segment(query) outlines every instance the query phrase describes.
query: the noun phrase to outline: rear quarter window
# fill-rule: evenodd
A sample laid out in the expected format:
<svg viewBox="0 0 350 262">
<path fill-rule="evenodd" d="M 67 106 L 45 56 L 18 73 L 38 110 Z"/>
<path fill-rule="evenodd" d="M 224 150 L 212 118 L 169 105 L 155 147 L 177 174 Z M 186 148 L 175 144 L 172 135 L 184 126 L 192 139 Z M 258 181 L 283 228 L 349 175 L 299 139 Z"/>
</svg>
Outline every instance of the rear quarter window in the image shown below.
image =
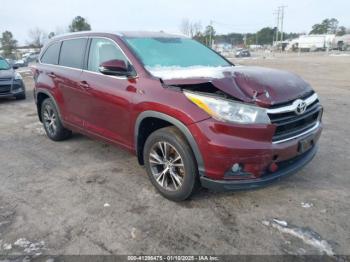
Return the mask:
<svg viewBox="0 0 350 262">
<path fill-rule="evenodd" d="M 41 58 L 41 62 L 43 63 L 57 65 L 58 63 L 59 54 L 60 50 L 61 42 L 58 42 L 54 43 L 47 48 L 45 52 Z"/>
<path fill-rule="evenodd" d="M 75 68 L 82 69 L 84 55 L 87 41 L 87 39 L 83 38 L 78 38 L 80 39 L 64 40 L 62 44 L 60 56 L 59 61 L 59 65 Z"/>
</svg>

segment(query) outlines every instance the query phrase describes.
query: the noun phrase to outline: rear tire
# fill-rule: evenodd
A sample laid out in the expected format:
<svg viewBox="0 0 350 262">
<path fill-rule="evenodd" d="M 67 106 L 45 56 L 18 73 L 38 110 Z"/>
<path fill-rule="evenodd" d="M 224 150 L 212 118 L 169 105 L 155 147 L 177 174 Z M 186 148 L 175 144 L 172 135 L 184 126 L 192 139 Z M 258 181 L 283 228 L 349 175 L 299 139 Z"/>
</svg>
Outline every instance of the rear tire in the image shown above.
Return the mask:
<svg viewBox="0 0 350 262">
<path fill-rule="evenodd" d="M 153 132 L 147 139 L 144 148 L 143 156 L 147 173 L 152 183 L 161 194 L 168 199 L 174 201 L 182 201 L 189 198 L 199 187 L 198 172 L 197 164 L 190 146 L 182 133 L 176 127 L 166 127 Z"/>
<path fill-rule="evenodd" d="M 72 133 L 71 131 L 63 127 L 56 107 L 54 103 L 51 98 L 47 98 L 42 102 L 41 107 L 41 117 L 44 128 L 47 135 L 51 140 L 56 141 L 61 141 L 66 139 L 70 137 Z"/>
</svg>

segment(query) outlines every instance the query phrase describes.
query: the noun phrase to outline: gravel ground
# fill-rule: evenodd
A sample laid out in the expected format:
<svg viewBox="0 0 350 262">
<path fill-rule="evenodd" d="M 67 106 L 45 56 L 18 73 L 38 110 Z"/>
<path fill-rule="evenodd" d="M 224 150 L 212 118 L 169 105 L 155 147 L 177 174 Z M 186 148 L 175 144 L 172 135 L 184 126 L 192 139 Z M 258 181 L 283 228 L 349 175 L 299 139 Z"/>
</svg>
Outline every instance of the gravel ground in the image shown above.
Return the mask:
<svg viewBox="0 0 350 262">
<path fill-rule="evenodd" d="M 349 194 L 350 182 L 350 120 L 349 116 L 350 86 L 350 57 L 317 54 L 304 56 L 270 56 L 266 59 L 258 58 L 235 60 L 237 64 L 256 65 L 284 69 L 297 73 L 311 83 L 320 96 L 325 109 L 324 118 L 324 131 L 320 141 L 320 149 L 314 160 L 299 173 L 264 189 L 245 192 L 215 193 L 203 190 L 190 200 L 182 203 L 173 203 L 160 196 L 150 183 L 143 168 L 139 166 L 135 157 L 120 149 L 76 134 L 70 140 L 58 143 L 50 141 L 46 136 L 37 118 L 32 93 L 33 83 L 31 77 L 24 72 L 29 97 L 24 101 L 0 100 L 0 254 L 50 254 L 204 254 L 350 254 Z"/>
</svg>

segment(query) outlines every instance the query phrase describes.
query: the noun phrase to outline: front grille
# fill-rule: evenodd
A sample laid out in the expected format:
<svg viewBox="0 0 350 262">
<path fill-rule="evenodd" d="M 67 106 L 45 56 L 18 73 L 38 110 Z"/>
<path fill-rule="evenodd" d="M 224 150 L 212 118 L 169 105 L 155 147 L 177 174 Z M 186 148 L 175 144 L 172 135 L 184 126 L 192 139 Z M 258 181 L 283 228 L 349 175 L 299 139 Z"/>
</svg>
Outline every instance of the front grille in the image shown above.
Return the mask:
<svg viewBox="0 0 350 262">
<path fill-rule="evenodd" d="M 322 108 L 320 104 L 318 99 L 317 99 L 307 106 L 306 110 L 302 115 L 298 115 L 293 111 L 277 113 L 269 113 L 269 118 L 270 116 L 271 123 L 276 125 L 276 129 L 275 133 L 273 137 L 273 142 L 285 140 L 299 135 L 307 131 L 315 126 L 319 120 L 322 113 Z"/>
<path fill-rule="evenodd" d="M 0 84 L 0 93 L 9 93 L 11 89 L 11 85 L 3 85 L 1 86 Z"/>
<path fill-rule="evenodd" d="M 0 78 L 0 82 L 9 81 L 13 80 L 11 79 L 13 78 Z"/>
<path fill-rule="evenodd" d="M 16 83 L 14 83 L 12 87 L 12 90 L 16 90 L 22 87 L 20 84 Z"/>
</svg>

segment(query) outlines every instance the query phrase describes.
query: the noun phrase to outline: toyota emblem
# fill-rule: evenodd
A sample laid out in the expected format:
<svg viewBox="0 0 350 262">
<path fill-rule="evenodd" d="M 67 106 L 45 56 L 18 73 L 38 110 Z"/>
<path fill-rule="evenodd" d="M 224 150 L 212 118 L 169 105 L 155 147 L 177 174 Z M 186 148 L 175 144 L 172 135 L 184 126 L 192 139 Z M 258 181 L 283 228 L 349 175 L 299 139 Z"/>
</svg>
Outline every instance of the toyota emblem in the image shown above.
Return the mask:
<svg viewBox="0 0 350 262">
<path fill-rule="evenodd" d="M 295 112 L 297 115 L 301 115 L 302 114 L 306 111 L 307 107 L 307 103 L 305 101 L 301 100 L 297 100 L 297 106 L 295 110 Z"/>
</svg>

